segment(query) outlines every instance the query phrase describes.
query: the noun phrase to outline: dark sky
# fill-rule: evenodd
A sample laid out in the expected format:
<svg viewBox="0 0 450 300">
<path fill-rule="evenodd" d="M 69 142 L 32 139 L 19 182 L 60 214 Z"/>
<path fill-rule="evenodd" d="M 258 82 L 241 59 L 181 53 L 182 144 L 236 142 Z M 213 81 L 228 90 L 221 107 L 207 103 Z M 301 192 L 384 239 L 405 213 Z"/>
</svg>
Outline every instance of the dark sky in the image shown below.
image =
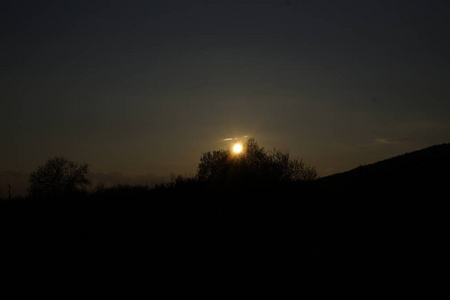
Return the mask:
<svg viewBox="0 0 450 300">
<path fill-rule="evenodd" d="M 287 149 L 295 156 L 316 167 L 322 176 L 342 171 L 438 143 L 450 142 L 450 6 L 448 1 L 345 1 L 249 1 L 245 0 L 227 1 L 40 1 L 2 1 L 0 5 L 0 150 L 0 171 L 30 172 L 52 156 L 61 155 L 77 161 L 90 163 L 92 172 L 105 174 L 116 172 L 129 176 L 152 174 L 164 176 L 170 173 L 194 173 L 202 152 L 229 147 L 224 138 L 251 136 L 267 149 Z"/>
</svg>

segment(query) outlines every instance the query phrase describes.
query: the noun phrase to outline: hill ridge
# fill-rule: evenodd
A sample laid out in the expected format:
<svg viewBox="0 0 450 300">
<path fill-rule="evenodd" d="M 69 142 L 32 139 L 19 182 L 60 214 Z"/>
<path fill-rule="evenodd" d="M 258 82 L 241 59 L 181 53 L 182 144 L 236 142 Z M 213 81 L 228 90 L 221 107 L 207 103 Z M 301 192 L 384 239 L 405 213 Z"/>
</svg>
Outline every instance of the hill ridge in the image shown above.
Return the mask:
<svg viewBox="0 0 450 300">
<path fill-rule="evenodd" d="M 333 174 L 316 180 L 316 184 L 327 189 L 332 189 L 338 191 L 346 190 L 356 188 L 360 189 L 372 186 L 381 186 L 385 190 L 389 188 L 403 188 L 415 184 L 419 184 L 424 187 L 437 187 L 445 181 L 445 173 L 450 167 L 450 143 L 443 143 L 389 158 L 367 165 L 362 165 L 353 169 L 340 173 Z"/>
</svg>

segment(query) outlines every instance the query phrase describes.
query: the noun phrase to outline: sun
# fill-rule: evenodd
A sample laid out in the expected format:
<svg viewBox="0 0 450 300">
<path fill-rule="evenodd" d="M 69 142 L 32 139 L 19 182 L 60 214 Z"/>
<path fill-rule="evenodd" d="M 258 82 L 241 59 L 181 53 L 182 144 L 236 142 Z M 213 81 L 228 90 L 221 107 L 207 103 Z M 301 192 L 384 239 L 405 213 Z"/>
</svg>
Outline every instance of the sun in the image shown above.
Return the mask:
<svg viewBox="0 0 450 300">
<path fill-rule="evenodd" d="M 242 152 L 243 148 L 241 144 L 235 144 L 232 149 L 234 150 L 232 151 L 236 154 L 238 154 Z"/>
</svg>

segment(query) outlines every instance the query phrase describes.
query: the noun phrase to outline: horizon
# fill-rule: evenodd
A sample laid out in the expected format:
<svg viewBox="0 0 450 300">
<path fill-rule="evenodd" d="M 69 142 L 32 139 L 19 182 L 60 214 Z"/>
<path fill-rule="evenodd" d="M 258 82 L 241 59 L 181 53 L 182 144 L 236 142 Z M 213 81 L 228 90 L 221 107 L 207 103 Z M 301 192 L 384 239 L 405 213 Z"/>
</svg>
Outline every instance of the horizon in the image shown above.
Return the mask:
<svg viewBox="0 0 450 300">
<path fill-rule="evenodd" d="M 109 188 L 120 185 L 127 186 L 145 186 L 152 188 L 157 184 L 169 183 L 173 177 L 180 175 L 187 177 L 195 176 L 195 172 L 189 173 L 173 173 L 162 175 L 158 175 L 153 173 L 135 174 L 125 174 L 121 172 L 117 172 L 103 173 L 93 172 L 89 169 L 87 176 L 93 183 L 88 187 L 87 191 L 94 191 L 97 185 L 103 184 L 105 188 Z M 7 199 L 8 195 L 9 184 L 11 184 L 11 197 L 26 197 L 29 184 L 28 182 L 29 176 L 32 171 L 28 172 L 20 172 L 8 170 L 0 171 L 0 182 L 6 182 L 5 186 L 0 186 L 0 199 Z M 352 168 L 324 175 L 318 172 L 319 177 L 317 179 L 323 178 L 348 172 L 362 166 L 367 166 L 408 154 L 438 146 L 447 145 L 450 143 L 440 143 L 442 144 L 430 145 L 420 149 L 416 149 L 379 160 L 363 164 L 356 165 Z M 46 162 L 43 162 L 39 165 L 42 165 Z M 86 163 L 88 162 L 77 162 L 80 163 Z M 90 167 L 93 165 L 88 163 Z M 315 166 L 309 165 L 311 167 Z"/>
</svg>

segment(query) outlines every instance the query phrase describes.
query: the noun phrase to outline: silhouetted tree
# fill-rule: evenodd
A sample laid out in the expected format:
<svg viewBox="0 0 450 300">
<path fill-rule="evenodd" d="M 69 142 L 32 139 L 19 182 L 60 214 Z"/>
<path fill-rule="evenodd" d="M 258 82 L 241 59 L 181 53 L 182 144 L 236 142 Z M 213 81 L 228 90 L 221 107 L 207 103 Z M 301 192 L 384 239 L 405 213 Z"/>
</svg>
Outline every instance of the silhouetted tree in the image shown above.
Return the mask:
<svg viewBox="0 0 450 300">
<path fill-rule="evenodd" d="M 198 180 L 204 182 L 229 183 L 242 185 L 257 184 L 273 184 L 292 181 L 307 181 L 316 179 L 318 176 L 316 169 L 308 166 L 301 160 L 295 159 L 291 159 L 289 153 L 285 151 L 275 150 L 268 152 L 262 147 L 260 147 L 254 139 L 249 139 L 243 148 L 242 153 L 234 154 L 227 150 L 222 150 L 204 153 L 200 160 L 197 175 Z"/>
<path fill-rule="evenodd" d="M 198 165 L 197 179 L 201 181 L 216 181 L 224 178 L 223 177 L 227 173 L 231 163 L 232 157 L 229 150 L 220 150 L 216 151 L 204 153 L 200 160 L 199 167 Z"/>
<path fill-rule="evenodd" d="M 85 186 L 90 185 L 91 181 L 85 176 L 88 172 L 88 164 L 82 164 L 71 161 L 63 157 L 55 157 L 50 159 L 43 165 L 38 167 L 38 169 L 30 174 L 29 179 L 30 186 L 28 190 L 31 196 L 38 197 L 48 197 L 74 195 L 73 194 L 84 190 Z"/>
</svg>

